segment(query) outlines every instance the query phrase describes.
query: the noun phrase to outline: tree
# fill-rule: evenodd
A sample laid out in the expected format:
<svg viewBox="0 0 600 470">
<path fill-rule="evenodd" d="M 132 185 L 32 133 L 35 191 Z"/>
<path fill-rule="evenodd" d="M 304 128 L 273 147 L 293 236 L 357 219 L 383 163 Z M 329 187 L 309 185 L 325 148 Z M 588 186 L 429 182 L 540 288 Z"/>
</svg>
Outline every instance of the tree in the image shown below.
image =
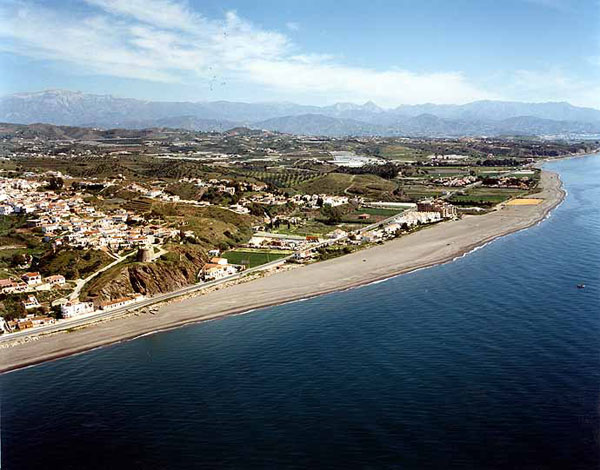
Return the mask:
<svg viewBox="0 0 600 470">
<path fill-rule="evenodd" d="M 25 255 L 24 254 L 20 254 L 16 253 L 18 254 L 13 254 L 11 258 L 11 265 L 14 267 L 18 267 L 27 264 L 27 259 Z"/>
<path fill-rule="evenodd" d="M 53 190 L 58 190 L 62 189 L 64 185 L 64 181 L 63 179 L 59 177 L 52 176 L 47 180 L 48 185 L 48 189 Z"/>
<path fill-rule="evenodd" d="M 327 218 L 329 224 L 336 224 L 340 222 L 342 217 L 342 212 L 338 207 L 334 207 L 328 204 L 326 204 L 321 207 L 321 214 Z"/>
<path fill-rule="evenodd" d="M 22 303 L 20 297 L 9 297 L 2 302 L 4 309 L 3 316 L 6 321 L 24 317 L 27 313 L 27 312 Z"/>
<path fill-rule="evenodd" d="M 265 212 L 264 208 L 259 204 L 254 202 L 245 207 L 249 209 L 251 215 L 256 216 L 264 216 Z"/>
</svg>

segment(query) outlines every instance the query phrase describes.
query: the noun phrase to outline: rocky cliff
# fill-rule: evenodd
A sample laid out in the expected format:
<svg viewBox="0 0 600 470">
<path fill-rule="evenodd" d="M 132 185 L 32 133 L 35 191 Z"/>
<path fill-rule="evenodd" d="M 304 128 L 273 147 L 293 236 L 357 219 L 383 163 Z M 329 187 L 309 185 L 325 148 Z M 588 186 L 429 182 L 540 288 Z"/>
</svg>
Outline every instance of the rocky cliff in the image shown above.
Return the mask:
<svg viewBox="0 0 600 470">
<path fill-rule="evenodd" d="M 156 261 L 149 263 L 132 262 L 108 271 L 92 281 L 85 291 L 82 296 L 95 302 L 100 302 L 123 297 L 135 292 L 145 295 L 152 295 L 172 291 L 195 282 L 197 274 L 202 266 L 207 260 L 205 253 L 198 248 L 193 249 L 187 246 L 174 249 L 165 256 Z"/>
</svg>

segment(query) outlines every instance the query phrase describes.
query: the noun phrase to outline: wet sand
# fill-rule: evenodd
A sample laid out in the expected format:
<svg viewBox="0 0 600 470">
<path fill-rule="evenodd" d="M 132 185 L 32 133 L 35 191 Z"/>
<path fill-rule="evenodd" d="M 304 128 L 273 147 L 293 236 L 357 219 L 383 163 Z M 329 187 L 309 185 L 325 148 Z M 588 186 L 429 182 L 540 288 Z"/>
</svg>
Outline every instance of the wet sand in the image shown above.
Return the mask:
<svg viewBox="0 0 600 470">
<path fill-rule="evenodd" d="M 544 200 L 537 205 L 509 205 L 485 215 L 465 217 L 457 221 L 447 221 L 371 248 L 330 260 L 301 267 L 249 282 L 239 284 L 163 306 L 156 315 L 130 316 L 90 325 L 72 332 L 40 336 L 35 340 L 0 349 L 0 372 L 7 371 L 89 350 L 104 345 L 134 338 L 144 334 L 241 312 L 355 287 L 418 269 L 449 261 L 499 237 L 535 225 L 546 217 L 549 212 L 561 202 L 565 194 L 557 174 L 544 171 L 541 178 L 541 191 L 532 197 Z"/>
</svg>

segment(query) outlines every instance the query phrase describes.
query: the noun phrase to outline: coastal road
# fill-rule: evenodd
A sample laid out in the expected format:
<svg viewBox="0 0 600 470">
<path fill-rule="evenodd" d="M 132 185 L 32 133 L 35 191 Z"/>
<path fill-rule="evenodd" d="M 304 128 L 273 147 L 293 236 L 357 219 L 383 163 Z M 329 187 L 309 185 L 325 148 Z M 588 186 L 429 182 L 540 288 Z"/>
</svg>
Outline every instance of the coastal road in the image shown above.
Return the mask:
<svg viewBox="0 0 600 470">
<path fill-rule="evenodd" d="M 121 315 L 131 310 L 135 310 L 169 300 L 205 289 L 229 282 L 259 271 L 271 268 L 276 266 L 282 264 L 293 256 L 293 254 L 284 258 L 280 258 L 276 260 L 218 280 L 187 286 L 172 292 L 161 294 L 146 298 L 144 300 L 134 303 L 109 311 L 100 311 L 87 315 L 83 317 L 60 321 L 54 324 L 38 327 L 34 329 L 5 334 L 0 337 L 0 343 L 28 336 L 34 336 L 40 334 L 45 334 L 73 328 L 87 324 L 95 321 L 109 319 L 113 317 Z"/>
<path fill-rule="evenodd" d="M 326 240 L 312 246 L 306 250 L 299 250 L 287 256 L 218 280 L 191 285 L 168 293 L 159 294 L 114 310 L 106 311 L 100 311 L 78 318 L 62 320 L 54 324 L 41 326 L 31 330 L 26 330 L 9 333 L 0 336 L 0 343 L 26 337 L 57 332 L 82 326 L 95 321 L 108 319 L 122 315 L 130 311 L 150 306 L 176 298 L 230 282 L 260 271 L 280 265 L 293 258 L 298 252 L 313 251 L 321 247 L 330 245 L 348 239 L 351 234 L 358 235 L 383 225 L 391 223 L 404 212 L 402 212 L 384 220 L 374 223 L 336 239 Z M 105 267 L 102 271 L 109 268 L 133 254 L 131 253 Z M 99 271 L 86 279 L 86 282 L 101 272 Z"/>
<path fill-rule="evenodd" d="M 541 178 L 540 204 L 511 206 L 479 216 L 436 224 L 426 230 L 420 230 L 368 249 L 307 266 L 301 269 L 286 271 L 273 276 L 261 277 L 251 282 L 240 282 L 225 289 L 214 289 L 201 298 L 184 299 L 180 302 L 162 306 L 159 315 L 126 316 L 93 328 L 81 328 L 67 335 L 39 335 L 32 331 L 28 333 L 30 337 L 0 344 L 0 372 L 7 371 L 153 332 L 231 314 L 283 303 L 371 283 L 403 273 L 449 261 L 499 237 L 527 228 L 541 221 L 564 197 L 559 178 L 555 173 L 543 172 Z"/>
</svg>

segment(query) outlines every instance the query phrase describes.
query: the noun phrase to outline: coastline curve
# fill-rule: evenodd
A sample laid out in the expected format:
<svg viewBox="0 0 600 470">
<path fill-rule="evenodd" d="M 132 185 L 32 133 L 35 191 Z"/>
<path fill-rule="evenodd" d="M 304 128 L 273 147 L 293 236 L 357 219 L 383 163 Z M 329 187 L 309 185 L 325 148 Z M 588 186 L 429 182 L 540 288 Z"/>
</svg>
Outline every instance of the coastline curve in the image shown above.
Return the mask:
<svg viewBox="0 0 600 470">
<path fill-rule="evenodd" d="M 226 316 L 244 314 L 256 310 L 365 286 L 415 271 L 450 262 L 474 252 L 501 237 L 532 227 L 546 220 L 550 214 L 567 196 L 558 173 L 542 170 L 541 190 L 537 196 L 543 198 L 543 203 L 533 206 L 507 206 L 482 216 L 468 216 L 460 220 L 444 222 L 381 245 L 341 257 L 218 290 L 165 305 L 156 316 L 125 317 L 90 325 L 70 333 L 60 332 L 5 347 L 0 357 L 0 373 L 7 372 L 126 341 L 188 325 L 216 319 Z"/>
</svg>

